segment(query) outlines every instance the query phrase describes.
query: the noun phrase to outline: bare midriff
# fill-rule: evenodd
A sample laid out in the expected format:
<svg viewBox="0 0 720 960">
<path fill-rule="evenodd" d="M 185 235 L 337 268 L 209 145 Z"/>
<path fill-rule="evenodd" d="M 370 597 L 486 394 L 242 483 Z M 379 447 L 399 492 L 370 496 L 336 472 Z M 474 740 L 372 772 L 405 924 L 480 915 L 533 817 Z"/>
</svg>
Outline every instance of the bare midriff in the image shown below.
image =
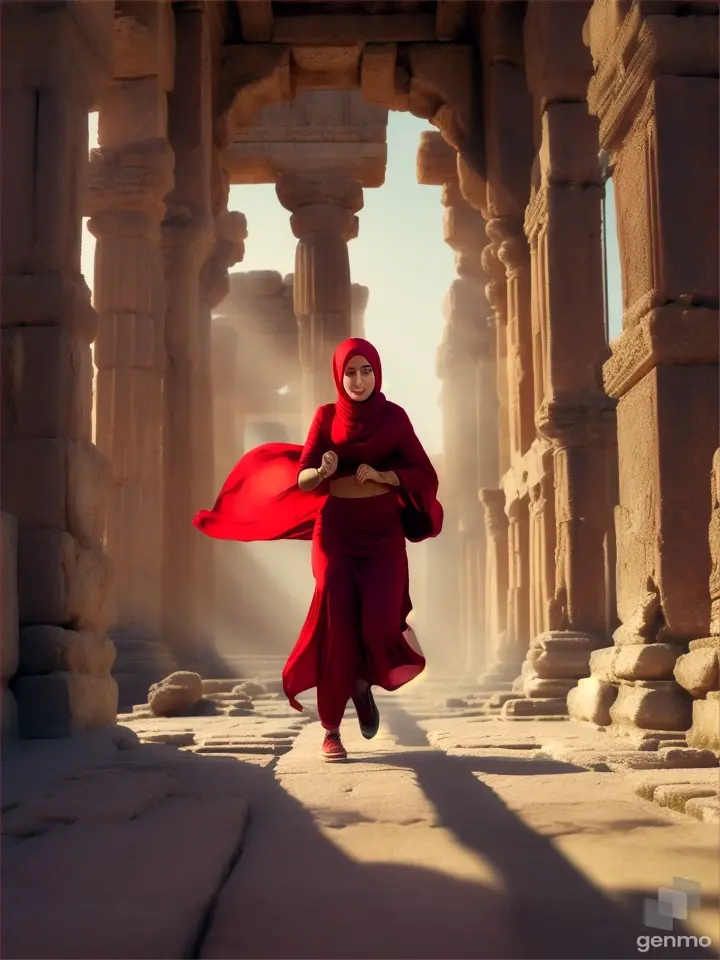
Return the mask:
<svg viewBox="0 0 720 960">
<path fill-rule="evenodd" d="M 388 485 L 382 484 L 369 480 L 362 485 L 358 484 L 354 476 L 350 476 L 330 481 L 329 492 L 331 496 L 342 498 L 363 498 L 379 496 L 388 493 L 390 488 Z"/>
</svg>

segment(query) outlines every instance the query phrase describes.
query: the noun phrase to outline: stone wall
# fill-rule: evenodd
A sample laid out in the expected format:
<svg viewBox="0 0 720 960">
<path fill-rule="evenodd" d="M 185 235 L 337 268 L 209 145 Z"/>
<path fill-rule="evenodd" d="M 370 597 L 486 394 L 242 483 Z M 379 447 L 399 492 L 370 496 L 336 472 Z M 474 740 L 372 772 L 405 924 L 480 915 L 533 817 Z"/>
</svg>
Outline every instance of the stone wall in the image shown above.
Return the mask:
<svg viewBox="0 0 720 960">
<path fill-rule="evenodd" d="M 14 4 L 2 8 L 2 245 L 2 508 L 18 519 L 18 595 L 20 624 L 19 673 L 13 682 L 20 736 L 58 736 L 115 722 L 118 687 L 109 674 L 115 651 L 105 632 L 114 620 L 112 568 L 103 546 L 104 515 L 109 491 L 110 463 L 91 441 L 92 381 L 91 343 L 96 335 L 98 319 L 80 269 L 81 206 L 87 174 L 88 115 L 111 71 L 114 13 L 112 5 L 67 3 L 50 5 Z"/>
<path fill-rule="evenodd" d="M 17 575 L 17 558 L 18 540 L 17 521 L 15 517 L 9 514 L 3 513 L 0 518 L 2 542 L 2 551 L 0 571 L 0 594 L 2 605 L 2 611 L 0 645 L 0 673 L 2 704 L 2 739 L 11 739 L 17 736 L 17 704 L 8 684 L 17 671 L 19 663 L 19 621 Z"/>
</svg>

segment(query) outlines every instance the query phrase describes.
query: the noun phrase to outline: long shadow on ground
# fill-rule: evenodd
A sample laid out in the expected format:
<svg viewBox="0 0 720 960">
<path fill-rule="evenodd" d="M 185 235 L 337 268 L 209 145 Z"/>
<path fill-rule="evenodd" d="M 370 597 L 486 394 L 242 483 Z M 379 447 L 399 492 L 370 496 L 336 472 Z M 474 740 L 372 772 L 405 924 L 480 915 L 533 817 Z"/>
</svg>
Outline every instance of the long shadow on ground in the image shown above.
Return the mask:
<svg viewBox="0 0 720 960">
<path fill-rule="evenodd" d="M 530 829 L 477 774 L 484 773 L 519 776 L 578 773 L 585 771 L 568 763 L 517 758 L 452 756 L 432 749 L 423 730 L 402 708 L 396 705 L 384 717 L 399 746 L 423 748 L 376 761 L 412 770 L 425 795 L 435 807 L 441 824 L 451 831 L 467 847 L 490 861 L 506 881 L 512 927 L 522 939 L 522 955 L 529 960 L 573 958 L 627 958 L 641 955 L 637 939 L 663 933 L 646 927 L 642 921 L 642 900 L 657 895 L 657 890 L 635 891 L 627 898 L 632 910 L 608 898 L 565 858 L 549 839 Z M 657 825 L 657 817 L 644 820 L 618 821 L 612 824 L 612 832 Z M 709 948 L 682 946 L 683 958 L 716 956 Z M 652 958 L 678 957 L 677 947 L 651 947 Z M 674 936 L 689 935 L 690 931 L 676 922 Z"/>
</svg>

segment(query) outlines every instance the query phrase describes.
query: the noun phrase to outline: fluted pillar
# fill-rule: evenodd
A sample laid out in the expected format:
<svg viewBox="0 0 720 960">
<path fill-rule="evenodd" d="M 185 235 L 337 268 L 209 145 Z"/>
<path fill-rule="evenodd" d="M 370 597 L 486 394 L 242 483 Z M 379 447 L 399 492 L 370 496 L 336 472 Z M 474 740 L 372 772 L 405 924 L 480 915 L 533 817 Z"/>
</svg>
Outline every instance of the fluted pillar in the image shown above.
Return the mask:
<svg viewBox="0 0 720 960">
<path fill-rule="evenodd" d="M 165 333 L 167 363 L 164 390 L 163 458 L 164 462 L 164 530 L 163 609 L 164 637 L 182 661 L 190 665 L 196 663 L 200 642 L 196 583 L 199 572 L 199 535 L 192 525 L 194 513 L 207 505 L 197 488 L 195 461 L 199 455 L 198 434 L 212 425 L 199 422 L 204 409 L 201 370 L 201 272 L 214 243 L 214 224 L 212 208 L 212 78 L 211 74 L 212 40 L 208 12 L 204 4 L 179 4 L 176 10 L 176 68 L 174 88 L 169 98 L 169 133 L 176 160 L 175 187 L 167 201 L 167 214 L 161 232 L 166 264 L 167 302 Z"/>
<path fill-rule="evenodd" d="M 173 43 L 173 14 L 170 8 L 148 23 L 131 20 L 136 29 L 148 28 L 154 41 L 149 50 L 115 58 L 115 77 L 100 99 L 98 128 L 99 148 L 91 152 L 87 212 L 90 232 L 97 238 L 93 299 L 100 318 L 94 356 L 96 368 L 96 443 L 113 465 L 113 484 L 106 512 L 106 540 L 115 568 L 119 620 L 113 633 L 120 645 L 117 668 L 123 676 L 124 642 L 133 646 L 132 659 L 138 660 L 140 642 L 160 639 L 163 548 L 162 395 L 166 361 L 164 334 L 166 298 L 163 255 L 160 245 L 160 225 L 165 215 L 165 198 L 173 186 L 174 155 L 167 139 L 167 90 L 173 79 L 166 66 Z"/>
<path fill-rule="evenodd" d="M 332 356 L 337 345 L 352 334 L 352 305 L 348 242 L 358 234 L 358 218 L 354 215 L 363 207 L 362 188 L 359 182 L 345 177 L 331 174 L 310 177 L 287 174 L 279 178 L 276 187 L 277 195 L 282 205 L 291 212 L 291 229 L 298 240 L 294 279 L 294 301 L 300 336 L 300 354 L 303 373 L 303 415 L 307 424 L 318 405 L 333 401 L 335 394 L 331 365 Z"/>
<path fill-rule="evenodd" d="M 507 288 L 506 363 L 509 468 L 503 476 L 508 522 L 508 602 L 505 664 L 515 663 L 519 671 L 530 640 L 530 573 L 529 498 L 523 458 L 530 450 L 536 435 L 534 420 L 534 390 L 532 356 L 532 330 L 530 288 L 530 253 L 521 225 L 515 218 L 507 216 L 490 220 L 486 227 L 487 235 L 496 249 L 499 262 L 505 267 Z"/>
<path fill-rule="evenodd" d="M 706 480 L 718 438 L 718 296 L 719 292 L 717 8 L 661 11 L 653 4 L 614 5 L 612 18 L 605 2 L 595 2 L 590 11 L 583 34 L 591 52 L 595 73 L 588 88 L 588 107 L 599 120 L 599 140 L 612 161 L 623 277 L 623 330 L 603 368 L 606 392 L 618 400 L 619 505 L 616 510 L 618 612 L 621 624 L 614 636 L 617 649 L 597 650 L 592 659 L 594 690 L 587 699 L 579 686 L 572 714 L 610 725 L 611 733 L 649 736 L 686 730 L 691 724 L 691 697 L 672 677 L 673 662 L 692 642 L 710 635 L 710 602 L 707 587 L 710 559 L 707 531 L 711 516 Z M 692 145 L 689 176 L 687 145 Z"/>
<path fill-rule="evenodd" d="M 509 544 L 508 519 L 505 513 L 505 490 L 494 488 L 481 488 L 480 499 L 484 509 L 487 557 L 485 575 L 485 629 L 488 640 L 489 654 L 487 666 L 481 677 L 482 685 L 490 691 L 499 691 L 509 687 L 517 672 L 517 665 L 514 661 L 507 634 L 508 588 L 508 548 Z"/>
<path fill-rule="evenodd" d="M 225 298 L 229 291 L 229 269 L 243 259 L 247 234 L 246 218 L 242 213 L 229 211 L 225 208 L 215 215 L 215 240 L 209 257 L 202 268 L 200 279 L 200 305 L 197 379 L 198 397 L 194 412 L 194 428 L 196 432 L 196 455 L 193 480 L 198 500 L 211 504 L 218 491 L 215 487 L 215 466 L 216 454 L 214 440 L 212 348 L 212 312 Z M 195 587 L 197 599 L 199 641 L 207 650 L 213 646 L 216 613 L 215 572 L 218 544 L 209 538 L 202 538 L 196 546 L 198 561 Z"/>
</svg>

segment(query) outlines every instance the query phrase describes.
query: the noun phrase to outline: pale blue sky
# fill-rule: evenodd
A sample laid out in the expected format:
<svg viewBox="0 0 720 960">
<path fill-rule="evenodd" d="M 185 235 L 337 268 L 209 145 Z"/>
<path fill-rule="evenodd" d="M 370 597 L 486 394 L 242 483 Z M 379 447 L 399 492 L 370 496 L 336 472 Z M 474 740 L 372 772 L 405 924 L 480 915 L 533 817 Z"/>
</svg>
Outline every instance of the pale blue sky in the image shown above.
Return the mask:
<svg viewBox="0 0 720 960">
<path fill-rule="evenodd" d="M 435 354 L 442 335 L 442 304 L 445 293 L 455 276 L 453 251 L 443 242 L 441 188 L 418 185 L 416 177 L 416 156 L 421 132 L 431 126 L 407 113 L 390 112 L 388 130 L 388 164 L 385 184 L 381 188 L 365 190 L 358 238 L 349 244 L 352 281 L 369 286 L 370 297 L 366 315 L 366 335 L 380 351 L 384 369 L 384 390 L 390 398 L 405 407 L 430 455 L 441 452 L 441 413 L 438 403 L 440 383 L 435 374 Z M 229 209 L 242 211 L 248 219 L 248 236 L 244 261 L 235 270 L 279 270 L 283 275 L 294 271 L 295 240 L 289 227 L 289 214 L 276 199 L 274 185 L 232 186 Z M 620 333 L 620 277 L 614 211 L 611 196 L 608 209 L 610 316 L 611 338 Z M 92 286 L 93 238 L 85 231 L 83 249 L 83 268 L 88 284 Z M 91 117 L 90 143 L 96 144 L 96 117 Z"/>
</svg>

